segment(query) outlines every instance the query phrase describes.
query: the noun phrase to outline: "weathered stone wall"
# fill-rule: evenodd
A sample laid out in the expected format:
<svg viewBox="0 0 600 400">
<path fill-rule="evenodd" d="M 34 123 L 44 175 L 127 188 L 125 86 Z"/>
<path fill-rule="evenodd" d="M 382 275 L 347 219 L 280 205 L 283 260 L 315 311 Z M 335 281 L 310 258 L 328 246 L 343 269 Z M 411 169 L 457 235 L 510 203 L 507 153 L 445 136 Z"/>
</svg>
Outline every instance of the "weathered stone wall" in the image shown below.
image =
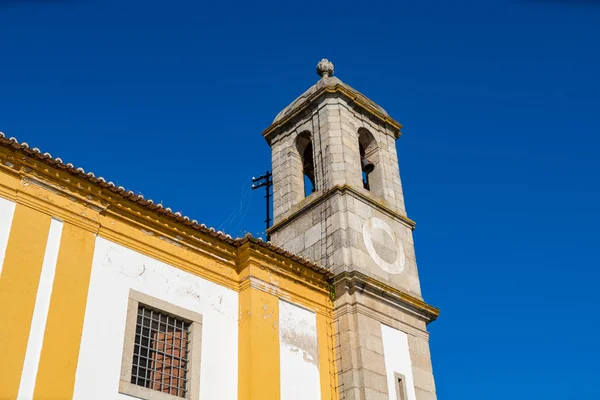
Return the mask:
<svg viewBox="0 0 600 400">
<path fill-rule="evenodd" d="M 400 179 L 394 133 L 389 129 L 369 119 L 367 115 L 349 105 L 344 99 L 337 97 L 326 97 L 313 111 L 308 111 L 286 126 L 285 130 L 276 136 L 271 143 L 274 190 L 274 218 L 275 224 L 290 214 L 295 207 L 304 197 L 304 188 L 301 159 L 296 144 L 298 136 L 304 132 L 310 132 L 312 137 L 317 191 L 323 192 L 337 185 L 348 185 L 366 193 L 402 215 L 406 215 Z M 359 132 L 360 128 L 367 129 L 377 141 L 375 154 L 368 155 L 375 165 L 372 179 L 380 182 L 378 191 L 374 194 L 363 188 L 359 146 Z"/>
<path fill-rule="evenodd" d="M 290 251 L 326 266 L 335 274 L 347 271 L 360 271 L 369 276 L 421 299 L 421 293 L 411 228 L 406 224 L 368 199 L 352 191 L 340 189 L 329 192 L 323 196 L 319 193 L 315 193 L 302 201 L 288 223 L 284 223 L 272 232 L 272 241 Z M 372 227 L 368 222 L 375 219 L 387 224 L 391 230 L 391 236 L 380 229 Z M 399 272 L 394 266 L 394 262 L 404 268 Z M 372 247 L 368 248 L 370 242 Z"/>
<path fill-rule="evenodd" d="M 368 290 L 361 291 L 340 284 L 336 285 L 335 318 L 336 326 L 339 337 L 338 369 L 340 373 L 340 398 L 349 399 L 387 400 L 389 398 L 388 382 L 391 375 L 398 371 L 386 369 L 386 358 L 401 356 L 387 353 L 394 349 L 385 349 L 382 336 L 382 324 L 406 334 L 408 338 L 408 350 L 411 360 L 404 360 L 413 366 L 408 373 L 404 372 L 412 386 L 408 391 L 409 396 L 408 400 L 436 400 L 436 393 L 428 342 L 429 334 L 426 330 L 426 322 L 413 310 L 403 307 Z"/>
<path fill-rule="evenodd" d="M 342 399 L 387 400 L 396 391 L 393 387 L 396 372 L 406 376 L 408 400 L 435 400 L 436 396 L 429 351 L 426 323 L 432 319 L 425 303 L 420 303 L 423 308 L 413 306 L 422 299 L 412 235 L 413 222 L 406 217 L 406 213 L 395 144 L 396 134 L 392 127 L 374 118 L 363 108 L 333 90 L 284 126 L 270 141 L 273 150 L 274 224 L 270 231 L 271 240 L 276 244 L 327 267 L 336 275 L 335 296 L 336 341 L 338 345 L 339 391 Z M 297 137 L 307 131 L 312 137 L 316 192 L 305 198 L 301 156 L 297 147 Z M 365 152 L 365 157 L 375 165 L 375 170 L 369 175 L 370 190 L 364 189 L 359 140 Z M 349 286 L 336 280 L 351 274 L 362 276 Z M 388 349 L 386 354 L 381 324 L 388 333 Z M 390 361 L 403 356 L 402 365 Z M 396 290 L 396 297 L 383 295 Z"/>
</svg>

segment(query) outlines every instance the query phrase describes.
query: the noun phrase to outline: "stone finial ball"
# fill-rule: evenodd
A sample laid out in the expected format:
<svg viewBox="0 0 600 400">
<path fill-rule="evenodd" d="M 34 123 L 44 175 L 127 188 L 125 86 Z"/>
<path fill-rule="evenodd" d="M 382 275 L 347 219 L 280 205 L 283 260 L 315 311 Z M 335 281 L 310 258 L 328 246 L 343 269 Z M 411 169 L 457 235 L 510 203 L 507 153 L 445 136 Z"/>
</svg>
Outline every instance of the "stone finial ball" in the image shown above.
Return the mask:
<svg viewBox="0 0 600 400">
<path fill-rule="evenodd" d="M 317 74 L 322 77 L 325 77 L 332 76 L 334 72 L 334 66 L 331 62 L 324 58 L 317 64 Z"/>
</svg>

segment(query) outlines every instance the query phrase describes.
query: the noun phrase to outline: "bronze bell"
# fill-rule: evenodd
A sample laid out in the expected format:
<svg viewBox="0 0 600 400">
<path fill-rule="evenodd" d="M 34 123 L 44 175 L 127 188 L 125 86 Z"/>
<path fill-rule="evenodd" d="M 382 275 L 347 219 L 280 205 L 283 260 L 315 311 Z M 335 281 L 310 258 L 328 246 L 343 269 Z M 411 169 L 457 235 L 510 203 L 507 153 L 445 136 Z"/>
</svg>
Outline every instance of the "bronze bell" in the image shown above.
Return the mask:
<svg viewBox="0 0 600 400">
<path fill-rule="evenodd" d="M 362 157 L 361 159 L 362 171 L 366 173 L 367 174 L 369 174 L 374 171 L 375 165 L 365 157 Z"/>
</svg>

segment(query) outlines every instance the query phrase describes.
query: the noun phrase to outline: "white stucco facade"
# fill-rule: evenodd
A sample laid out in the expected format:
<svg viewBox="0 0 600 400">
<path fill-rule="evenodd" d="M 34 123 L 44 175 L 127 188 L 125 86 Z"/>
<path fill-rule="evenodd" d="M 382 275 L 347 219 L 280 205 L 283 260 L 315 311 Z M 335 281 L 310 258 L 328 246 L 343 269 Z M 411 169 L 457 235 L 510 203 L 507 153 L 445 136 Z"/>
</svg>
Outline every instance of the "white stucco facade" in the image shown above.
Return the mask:
<svg viewBox="0 0 600 400">
<path fill-rule="evenodd" d="M 396 391 L 396 380 L 395 373 L 401 374 L 405 379 L 407 400 L 416 400 L 409 347 L 407 334 L 401 331 L 382 324 L 381 326 L 387 379 L 388 387 L 389 399 L 394 400 L 398 398 Z"/>
<path fill-rule="evenodd" d="M 118 393 L 129 292 L 131 289 L 203 315 L 200 376 L 200 399 L 237 400 L 238 370 L 238 296 L 236 292 L 101 238 L 97 238 L 94 255 L 74 392 L 74 398 L 83 400 L 100 399 L 128 399 L 132 398 Z"/>
<path fill-rule="evenodd" d="M 317 400 L 321 398 L 320 388 L 319 361 L 316 326 L 316 314 L 308 310 L 285 301 L 279 301 L 279 328 L 280 350 L 281 394 L 281 400 Z"/>
<path fill-rule="evenodd" d="M 15 209 L 15 203 L 0 197 L 0 275 L 1 277 L 4 259 L 10 231 L 12 224 L 13 217 Z"/>
</svg>

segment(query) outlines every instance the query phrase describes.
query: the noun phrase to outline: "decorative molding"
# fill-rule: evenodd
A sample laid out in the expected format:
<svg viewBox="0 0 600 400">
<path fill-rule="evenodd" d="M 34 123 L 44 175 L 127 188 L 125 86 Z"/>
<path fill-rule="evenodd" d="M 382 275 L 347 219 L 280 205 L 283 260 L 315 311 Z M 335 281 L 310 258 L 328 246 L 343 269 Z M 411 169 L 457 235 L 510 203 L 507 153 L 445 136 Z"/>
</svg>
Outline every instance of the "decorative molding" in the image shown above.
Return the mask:
<svg viewBox="0 0 600 400">
<path fill-rule="evenodd" d="M 402 125 L 390 117 L 375 108 L 340 84 L 330 86 L 325 86 L 313 93 L 300 105 L 288 115 L 284 117 L 280 120 L 274 123 L 263 131 L 262 135 L 270 145 L 273 137 L 281 130 L 281 128 L 303 113 L 322 97 L 331 94 L 341 95 L 347 100 L 355 104 L 374 118 L 384 124 L 390 127 L 395 133 L 394 135 L 396 139 L 400 137 Z"/>
<path fill-rule="evenodd" d="M 281 257 L 274 256 L 265 251 L 261 248 L 250 243 L 246 243 L 240 248 L 238 258 L 238 268 L 240 272 L 250 266 L 255 265 L 261 269 L 273 274 L 284 279 L 289 282 L 300 284 L 313 290 L 328 295 L 328 290 L 330 279 L 334 276 L 329 272 L 325 274 L 297 266 Z M 246 279 L 243 275 L 241 279 Z"/>
<path fill-rule="evenodd" d="M 95 176 L 49 155 L 30 148 L 26 143 L 20 143 L 13 138 L 7 139 L 0 132 L 0 196 L 53 216 L 125 246 L 232 289 L 239 290 L 239 277 L 231 278 L 237 271 L 239 248 L 249 243 L 265 255 L 264 261 L 282 260 L 300 270 L 304 269 L 325 282 L 332 276 L 328 270 L 302 257 L 289 252 L 268 242 L 248 236 L 236 239 L 198 223 L 142 197 Z M 220 265 L 232 267 L 228 274 L 221 269 L 193 264 L 176 251 L 162 248 L 136 238 L 133 230 L 148 234 L 180 248 L 213 259 Z M 115 222 L 126 224 L 116 228 Z M 133 229 L 128 233 L 125 225 Z"/>
<path fill-rule="evenodd" d="M 400 214 L 368 195 L 349 185 L 337 185 L 316 196 L 316 192 L 294 206 L 299 208 L 286 217 L 276 223 L 267 230 L 267 234 L 271 234 L 287 225 L 300 216 L 313 209 L 336 194 L 341 193 L 343 194 L 348 193 L 362 200 L 381 212 L 403 224 L 412 230 L 416 228 L 416 222 Z"/>
<path fill-rule="evenodd" d="M 375 298 L 379 301 L 411 313 L 416 317 L 421 319 L 427 324 L 435 320 L 440 314 L 440 310 L 419 299 L 390 286 L 359 272 L 353 271 L 351 272 L 343 272 L 335 277 L 334 276 L 333 283 L 336 289 L 336 297 L 339 298 L 341 294 L 346 293 L 352 294 L 356 292 Z"/>
<path fill-rule="evenodd" d="M 218 264 L 219 266 L 231 268 L 232 273 L 228 276 L 222 269 L 215 268 L 209 264 L 191 262 L 174 251 L 169 252 L 154 245 L 147 241 L 142 241 L 135 238 L 122 232 L 118 229 L 110 229 L 110 225 L 104 225 L 100 227 L 99 236 L 120 245 L 163 262 L 173 267 L 190 273 L 194 275 L 233 290 L 239 291 L 239 284 L 235 272 L 235 262 L 232 258 L 227 264 L 224 259 L 219 259 Z M 192 247 L 186 244 L 181 244 L 182 250 L 187 250 L 208 258 L 213 260 L 217 257 L 210 252 L 197 247 Z M 179 245 L 178 241 L 172 244 Z M 158 239 L 162 239 L 159 235 Z"/>
<path fill-rule="evenodd" d="M 0 152 L 0 175 L 4 175 L 4 179 L 0 179 L 0 196 L 7 199 L 12 201 L 16 201 L 17 193 L 18 183 L 20 179 L 19 173 L 14 169 L 14 165 L 3 158 Z M 9 180 L 9 182 L 4 182 L 5 179 Z"/>
<path fill-rule="evenodd" d="M 400 330 L 413 336 L 420 337 L 428 340 L 430 334 L 425 330 L 420 329 L 400 320 L 383 313 L 377 311 L 358 302 L 354 302 L 352 303 L 347 303 L 334 307 L 334 319 L 337 320 L 347 314 L 361 314 L 378 321 L 383 324 L 394 328 Z"/>
<path fill-rule="evenodd" d="M 174 245 L 203 253 L 222 262 L 233 262 L 236 252 L 236 246 L 229 244 L 211 236 L 201 234 L 197 231 L 188 229 L 165 219 L 142 214 L 140 211 L 133 207 L 129 207 L 125 204 L 118 204 L 107 209 L 102 215 L 121 221 L 136 228 L 149 235 L 154 236 Z"/>
<path fill-rule="evenodd" d="M 268 293 L 281 299 L 286 300 L 308 310 L 327 317 L 331 317 L 331 304 L 327 304 L 327 302 L 319 302 L 302 295 L 273 284 L 257 277 L 253 276 L 248 276 L 240 283 L 239 290 L 241 292 L 248 289 L 252 289 Z"/>
</svg>

